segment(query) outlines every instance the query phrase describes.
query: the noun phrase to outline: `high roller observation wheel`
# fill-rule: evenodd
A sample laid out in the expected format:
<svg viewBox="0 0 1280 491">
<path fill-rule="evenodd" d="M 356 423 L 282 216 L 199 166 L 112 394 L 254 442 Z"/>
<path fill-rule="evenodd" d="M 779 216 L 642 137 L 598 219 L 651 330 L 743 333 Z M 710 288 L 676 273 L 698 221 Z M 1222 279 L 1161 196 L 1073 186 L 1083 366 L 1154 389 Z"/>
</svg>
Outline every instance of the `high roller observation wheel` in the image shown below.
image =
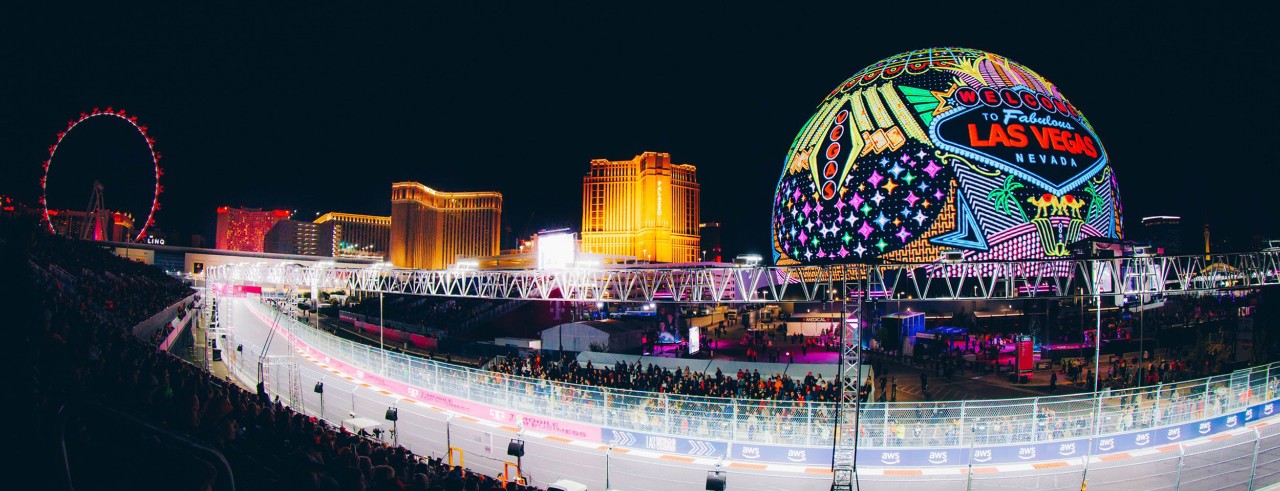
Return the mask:
<svg viewBox="0 0 1280 491">
<path fill-rule="evenodd" d="M 47 180 L 50 167 L 58 148 L 67 134 L 79 124 L 96 117 L 114 117 L 125 121 L 132 125 L 144 139 L 148 147 L 153 165 L 154 173 L 154 186 L 153 199 L 146 219 L 133 241 L 140 242 L 146 237 L 146 232 L 154 223 L 154 216 L 159 207 L 159 197 L 163 189 L 160 182 L 163 172 L 159 164 L 161 154 L 154 149 L 155 140 L 147 134 L 147 126 L 138 124 L 136 116 L 128 115 L 124 109 L 115 110 L 112 106 L 105 109 L 95 108 L 89 113 L 81 112 L 78 118 L 68 122 L 66 129 L 58 133 L 56 141 L 48 149 L 48 156 L 42 165 L 43 169 L 43 174 L 40 180 L 41 191 L 40 202 L 44 220 L 51 233 L 56 233 L 51 220 L 47 199 Z"/>
</svg>

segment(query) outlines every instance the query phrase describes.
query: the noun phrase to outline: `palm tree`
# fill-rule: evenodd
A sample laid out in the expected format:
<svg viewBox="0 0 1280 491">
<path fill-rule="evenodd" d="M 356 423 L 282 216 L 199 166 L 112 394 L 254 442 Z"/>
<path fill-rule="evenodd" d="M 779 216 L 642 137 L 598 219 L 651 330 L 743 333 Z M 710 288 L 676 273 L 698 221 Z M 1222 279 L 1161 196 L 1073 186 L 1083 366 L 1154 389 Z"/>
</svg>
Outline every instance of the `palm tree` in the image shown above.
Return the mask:
<svg viewBox="0 0 1280 491">
<path fill-rule="evenodd" d="M 1099 197 L 1098 193 L 1092 183 L 1085 183 L 1087 184 L 1084 189 L 1089 196 L 1090 201 L 1088 211 L 1086 215 L 1086 219 L 1092 219 L 1096 214 L 1101 213 L 1102 209 L 1103 200 Z"/>
<path fill-rule="evenodd" d="M 1028 221 L 1025 212 L 1019 205 L 1014 193 L 1018 189 L 1025 187 L 1022 183 L 1013 182 L 1014 176 L 1009 174 L 1004 181 L 1003 186 L 993 190 L 988 194 L 988 198 L 992 201 L 997 211 L 1007 214 L 1012 215 L 1013 210 L 1017 210 L 1024 221 Z"/>
</svg>

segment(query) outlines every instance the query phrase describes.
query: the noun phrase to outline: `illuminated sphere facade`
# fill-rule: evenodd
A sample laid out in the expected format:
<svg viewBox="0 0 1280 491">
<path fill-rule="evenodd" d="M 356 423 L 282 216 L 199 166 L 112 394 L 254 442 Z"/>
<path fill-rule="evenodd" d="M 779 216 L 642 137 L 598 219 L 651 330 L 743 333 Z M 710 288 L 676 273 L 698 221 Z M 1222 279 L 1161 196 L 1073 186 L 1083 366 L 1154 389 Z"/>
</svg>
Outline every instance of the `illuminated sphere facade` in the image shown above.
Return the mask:
<svg viewBox="0 0 1280 491">
<path fill-rule="evenodd" d="M 867 67 L 836 87 L 821 103 L 793 141 L 774 197 L 772 221 L 774 262 L 781 265 L 886 261 L 935 262 L 949 252 L 968 261 L 1033 259 L 1067 256 L 1067 244 L 1091 237 L 1121 238 L 1123 225 L 1117 184 L 1104 148 L 1084 115 L 1050 82 L 1028 68 L 999 55 L 971 49 L 937 48 L 902 53 Z"/>
</svg>

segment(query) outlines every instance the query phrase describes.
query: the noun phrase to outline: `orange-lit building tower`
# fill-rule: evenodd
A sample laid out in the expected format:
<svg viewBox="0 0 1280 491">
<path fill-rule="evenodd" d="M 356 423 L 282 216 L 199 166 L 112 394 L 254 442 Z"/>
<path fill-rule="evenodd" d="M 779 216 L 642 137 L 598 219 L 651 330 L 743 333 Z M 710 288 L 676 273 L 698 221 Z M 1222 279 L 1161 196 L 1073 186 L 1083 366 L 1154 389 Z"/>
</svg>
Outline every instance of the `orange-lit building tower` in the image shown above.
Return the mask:
<svg viewBox="0 0 1280 491">
<path fill-rule="evenodd" d="M 398 182 L 392 184 L 392 214 L 390 220 L 390 260 L 397 267 L 423 269 L 442 269 L 456 262 L 458 256 L 493 256 L 499 254 L 502 195 L 497 192 L 441 192 L 416 182 Z"/>
<path fill-rule="evenodd" d="M 334 212 L 328 212 L 313 221 L 317 224 L 333 223 L 334 228 L 332 257 L 386 258 L 389 252 L 391 216 L 376 216 Z"/>
<path fill-rule="evenodd" d="M 216 242 L 216 249 L 250 252 L 264 252 L 264 239 L 266 235 L 276 223 L 282 220 L 289 219 L 291 214 L 289 210 L 269 210 L 234 208 L 225 206 L 217 208 Z"/>
<path fill-rule="evenodd" d="M 688 164 L 673 164 L 669 153 L 645 152 L 630 160 L 612 161 L 601 159 L 592 160 L 590 170 L 583 180 L 583 221 L 581 235 L 581 250 L 588 253 L 633 256 L 642 261 L 665 262 L 691 262 L 699 260 L 700 249 L 699 222 L 699 186 L 696 179 L 696 167 Z"/>
</svg>

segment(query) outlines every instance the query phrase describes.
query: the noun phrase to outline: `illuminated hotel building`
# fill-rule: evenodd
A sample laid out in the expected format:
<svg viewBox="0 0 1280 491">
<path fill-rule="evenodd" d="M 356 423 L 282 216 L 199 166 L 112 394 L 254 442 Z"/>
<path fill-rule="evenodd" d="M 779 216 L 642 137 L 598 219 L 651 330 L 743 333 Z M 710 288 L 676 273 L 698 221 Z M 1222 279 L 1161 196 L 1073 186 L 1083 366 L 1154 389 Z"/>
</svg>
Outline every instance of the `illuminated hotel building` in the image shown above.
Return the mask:
<svg viewBox="0 0 1280 491">
<path fill-rule="evenodd" d="M 458 256 L 493 256 L 499 254 L 500 225 L 502 206 L 502 195 L 497 192 L 446 192 L 438 191 L 416 182 L 400 182 L 392 184 L 392 214 L 390 220 L 390 258 L 395 267 L 425 269 L 442 269 L 456 262 Z"/>
<path fill-rule="evenodd" d="M 1152 246 L 1158 248 L 1164 255 L 1179 255 L 1183 253 L 1184 231 L 1180 216 L 1151 216 L 1140 219 L 1143 229 L 1142 235 Z"/>
<path fill-rule="evenodd" d="M 216 249 L 249 252 L 264 252 L 264 240 L 266 235 L 277 222 L 288 219 L 291 211 L 285 210 L 269 210 L 233 208 L 224 206 L 217 208 Z"/>
<path fill-rule="evenodd" d="M 84 211 L 72 210 L 49 210 L 49 217 L 53 230 L 60 235 L 102 241 L 131 242 L 134 238 L 134 220 L 131 214 L 106 210 L 101 210 L 92 214 Z M 85 229 L 87 224 L 90 229 L 86 236 Z M 102 226 L 109 223 L 109 226 Z"/>
<path fill-rule="evenodd" d="M 581 246 L 583 252 L 598 254 L 633 256 L 640 260 L 658 262 L 695 262 L 700 258 L 699 213 L 699 186 L 696 180 L 696 167 L 686 164 L 673 164 L 669 153 L 645 152 L 630 160 L 612 161 L 601 159 L 592 160 L 590 171 L 583 179 L 583 218 Z"/>
<path fill-rule="evenodd" d="M 263 252 L 298 255 L 323 256 L 332 256 L 334 249 L 333 242 L 335 234 L 335 225 L 331 223 L 315 223 L 288 219 L 277 222 L 264 236 Z"/>
<path fill-rule="evenodd" d="M 699 225 L 699 234 L 702 247 L 700 261 L 722 262 L 723 258 L 723 253 L 721 243 L 721 224 L 718 222 L 706 222 Z"/>
<path fill-rule="evenodd" d="M 391 223 L 391 217 L 328 212 L 313 221 L 317 224 L 331 223 L 333 227 L 333 249 L 331 255 L 335 257 L 374 258 L 386 258 L 389 251 Z"/>
</svg>

